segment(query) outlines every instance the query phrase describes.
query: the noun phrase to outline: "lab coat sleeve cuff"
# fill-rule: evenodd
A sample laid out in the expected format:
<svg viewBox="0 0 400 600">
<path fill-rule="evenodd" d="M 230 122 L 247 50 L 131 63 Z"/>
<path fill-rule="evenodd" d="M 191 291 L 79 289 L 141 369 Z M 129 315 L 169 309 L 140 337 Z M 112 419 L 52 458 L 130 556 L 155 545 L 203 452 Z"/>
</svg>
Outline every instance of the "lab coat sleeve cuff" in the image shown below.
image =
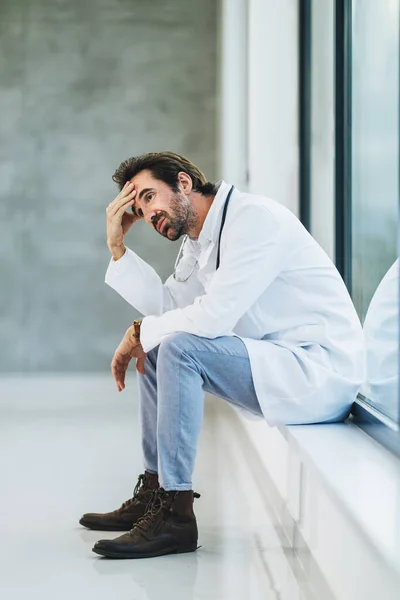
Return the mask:
<svg viewBox="0 0 400 600">
<path fill-rule="evenodd" d="M 157 327 L 157 321 L 159 321 L 158 316 L 146 316 L 142 321 L 140 333 L 140 341 L 143 349 L 145 353 L 147 353 L 157 346 L 167 337 L 173 333 L 171 332 L 166 335 L 160 332 L 160 328 Z"/>
<path fill-rule="evenodd" d="M 153 315 L 145 317 L 142 322 L 141 329 L 140 339 L 144 352 L 148 352 L 176 333 L 182 332 L 187 330 L 182 325 L 182 311 L 184 310 L 179 308 L 168 312 L 161 316 Z"/>
<path fill-rule="evenodd" d="M 127 248 L 124 254 L 120 259 L 116 260 L 112 258 L 110 260 L 106 275 L 106 279 L 115 274 L 119 274 L 123 272 L 129 264 L 129 253 L 134 254 L 129 248 Z"/>
<path fill-rule="evenodd" d="M 140 339 L 143 350 L 147 353 L 154 348 L 167 339 L 172 335 L 179 333 L 187 333 L 201 337 L 205 337 L 211 339 L 222 336 L 235 336 L 236 334 L 232 331 L 224 331 L 223 333 L 206 331 L 190 323 L 184 316 L 185 309 L 178 308 L 161 316 L 147 316 L 142 321 Z"/>
</svg>

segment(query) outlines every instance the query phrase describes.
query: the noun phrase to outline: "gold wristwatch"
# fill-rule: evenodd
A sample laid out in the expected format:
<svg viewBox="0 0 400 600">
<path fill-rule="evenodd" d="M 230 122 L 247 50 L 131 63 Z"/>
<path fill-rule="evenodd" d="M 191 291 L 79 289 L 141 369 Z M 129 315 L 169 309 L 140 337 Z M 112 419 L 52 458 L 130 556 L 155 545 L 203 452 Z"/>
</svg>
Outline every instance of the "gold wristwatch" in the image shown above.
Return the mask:
<svg viewBox="0 0 400 600">
<path fill-rule="evenodd" d="M 142 320 L 134 320 L 133 322 L 134 332 L 133 334 L 136 339 L 140 341 L 140 331 Z"/>
</svg>

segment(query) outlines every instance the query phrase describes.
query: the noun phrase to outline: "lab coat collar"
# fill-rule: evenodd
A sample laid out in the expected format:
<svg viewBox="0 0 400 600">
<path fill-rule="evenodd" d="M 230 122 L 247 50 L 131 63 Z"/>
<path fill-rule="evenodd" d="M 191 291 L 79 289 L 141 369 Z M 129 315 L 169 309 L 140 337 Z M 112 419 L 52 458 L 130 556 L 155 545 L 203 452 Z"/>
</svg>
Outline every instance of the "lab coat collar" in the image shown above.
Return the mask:
<svg viewBox="0 0 400 600">
<path fill-rule="evenodd" d="M 219 231 L 218 227 L 221 222 L 223 206 L 229 192 L 231 186 L 222 180 L 216 184 L 219 185 L 217 193 L 213 201 L 205 220 L 201 231 L 199 235 L 198 242 L 202 247 L 212 242 L 216 242 Z"/>
</svg>

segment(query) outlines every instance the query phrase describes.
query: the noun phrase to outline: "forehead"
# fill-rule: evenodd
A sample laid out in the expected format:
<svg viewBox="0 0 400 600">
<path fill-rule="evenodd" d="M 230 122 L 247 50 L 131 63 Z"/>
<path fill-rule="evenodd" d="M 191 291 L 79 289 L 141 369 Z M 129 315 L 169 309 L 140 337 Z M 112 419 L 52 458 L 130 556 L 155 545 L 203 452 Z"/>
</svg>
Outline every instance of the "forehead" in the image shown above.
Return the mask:
<svg viewBox="0 0 400 600">
<path fill-rule="evenodd" d="M 151 173 L 152 172 L 145 170 L 147 171 L 142 171 L 133 177 L 129 180 L 134 184 L 136 190 L 140 193 L 141 190 L 147 188 L 152 188 L 158 190 L 168 187 L 164 182 L 154 178 Z"/>
</svg>

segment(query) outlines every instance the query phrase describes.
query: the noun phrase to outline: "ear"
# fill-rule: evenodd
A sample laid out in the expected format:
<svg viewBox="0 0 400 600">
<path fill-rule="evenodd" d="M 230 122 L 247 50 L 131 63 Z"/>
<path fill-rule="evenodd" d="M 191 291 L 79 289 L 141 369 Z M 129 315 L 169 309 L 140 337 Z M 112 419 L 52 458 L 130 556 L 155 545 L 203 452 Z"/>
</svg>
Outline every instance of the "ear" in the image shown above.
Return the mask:
<svg viewBox="0 0 400 600">
<path fill-rule="evenodd" d="M 180 184 L 184 193 L 184 194 L 189 195 L 193 188 L 193 184 L 191 178 L 188 174 L 184 172 L 180 172 L 179 174 L 178 172 L 178 184 Z"/>
</svg>

